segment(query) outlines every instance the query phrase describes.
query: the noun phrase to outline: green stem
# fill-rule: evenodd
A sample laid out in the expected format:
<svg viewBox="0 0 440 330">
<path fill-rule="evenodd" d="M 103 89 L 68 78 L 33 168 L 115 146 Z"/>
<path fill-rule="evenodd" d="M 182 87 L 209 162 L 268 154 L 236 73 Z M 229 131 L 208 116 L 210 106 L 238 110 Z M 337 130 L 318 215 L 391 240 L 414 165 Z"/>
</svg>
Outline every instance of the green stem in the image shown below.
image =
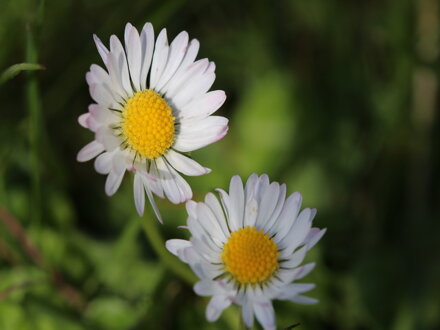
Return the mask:
<svg viewBox="0 0 440 330">
<path fill-rule="evenodd" d="M 29 116 L 29 131 L 30 153 L 30 163 L 32 171 L 32 194 L 31 198 L 32 208 L 31 214 L 32 218 L 32 223 L 37 226 L 40 224 L 41 218 L 41 170 L 40 161 L 41 119 L 41 107 L 39 95 L 37 79 L 34 72 L 28 72 L 28 77 L 26 85 L 26 98 Z M 30 26 L 27 26 L 26 37 L 26 60 L 30 63 L 37 63 L 37 53 L 34 38 Z"/>
<path fill-rule="evenodd" d="M 153 219 L 148 219 L 144 217 L 142 220 L 142 225 L 151 245 L 155 251 L 158 256 L 166 267 L 178 276 L 189 285 L 192 285 L 197 282 L 197 278 L 191 270 L 168 252 L 165 247 L 165 243 L 157 227 L 157 222 Z"/>
</svg>

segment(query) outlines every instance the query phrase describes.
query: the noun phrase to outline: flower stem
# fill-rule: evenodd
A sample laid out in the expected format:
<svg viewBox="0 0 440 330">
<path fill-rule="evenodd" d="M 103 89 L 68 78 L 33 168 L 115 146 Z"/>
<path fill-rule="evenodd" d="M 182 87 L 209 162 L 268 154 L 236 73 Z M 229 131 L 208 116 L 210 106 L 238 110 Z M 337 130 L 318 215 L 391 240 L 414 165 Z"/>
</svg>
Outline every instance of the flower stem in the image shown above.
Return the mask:
<svg viewBox="0 0 440 330">
<path fill-rule="evenodd" d="M 26 93 L 26 99 L 29 116 L 29 137 L 30 157 L 29 161 L 32 171 L 31 175 L 32 179 L 31 187 L 32 195 L 31 200 L 32 206 L 32 224 L 39 227 L 42 218 L 41 195 L 41 168 L 40 164 L 41 142 L 41 105 L 37 79 L 35 72 L 27 72 Z M 30 63 L 37 63 L 38 56 L 34 38 L 30 25 L 28 25 L 26 31 L 26 60 Z"/>
<path fill-rule="evenodd" d="M 142 225 L 152 247 L 165 266 L 175 274 L 180 277 L 183 281 L 190 285 L 192 285 L 197 282 L 197 277 L 191 272 L 189 268 L 179 261 L 167 251 L 165 247 L 165 243 L 157 227 L 156 221 L 143 217 L 142 220 Z"/>
</svg>

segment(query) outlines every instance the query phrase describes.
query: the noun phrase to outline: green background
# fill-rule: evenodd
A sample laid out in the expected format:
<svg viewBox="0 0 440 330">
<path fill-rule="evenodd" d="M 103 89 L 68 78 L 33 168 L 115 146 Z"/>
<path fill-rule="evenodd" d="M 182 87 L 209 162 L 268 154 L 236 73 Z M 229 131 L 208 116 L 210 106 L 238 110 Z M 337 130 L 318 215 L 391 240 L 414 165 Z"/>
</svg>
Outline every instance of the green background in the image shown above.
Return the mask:
<svg viewBox="0 0 440 330">
<path fill-rule="evenodd" d="M 94 32 L 107 44 L 111 33 L 121 38 L 127 21 L 140 29 L 147 20 L 153 23 L 156 34 L 165 26 L 170 40 L 184 29 L 202 43 L 198 58 L 207 57 L 217 64 L 215 88 L 225 90 L 228 99 L 218 113 L 231 119 L 229 134 L 221 141 L 191 154 L 197 160 L 214 171 L 206 176 L 188 178 L 197 201 L 218 186 L 226 189 L 231 176 L 238 173 L 245 179 L 253 172 L 269 174 L 271 180 L 287 183 L 288 193 L 302 192 L 305 207 L 317 207 L 316 226 L 329 228 L 325 236 L 306 258 L 317 262 L 317 268 L 301 282 L 315 282 L 318 287 L 309 294 L 321 301 L 318 305 L 304 306 L 287 302 L 274 302 L 279 328 L 301 322 L 299 329 L 440 329 L 440 215 L 439 172 L 440 166 L 439 71 L 440 4 L 434 0 L 334 1 L 330 0 L 252 1 L 170 1 L 62 0 L 56 1 L 0 0 L 0 72 L 19 62 L 41 63 L 46 70 L 23 72 L 11 79 L 5 76 L 0 86 L 0 310 L 0 330 L 43 329 L 239 329 L 238 308 L 231 308 L 213 325 L 207 322 L 203 313 L 208 299 L 196 296 L 191 287 L 167 269 L 150 246 L 134 207 L 131 176 L 127 175 L 119 191 L 111 198 L 104 195 L 105 177 L 95 172 L 92 163 L 77 163 L 76 152 L 92 139 L 92 134 L 79 126 L 77 120 L 91 102 L 84 76 L 91 63 L 102 64 L 91 37 Z M 175 229 L 186 222 L 185 207 L 157 199 L 166 223 L 158 228 L 165 238 L 188 238 L 186 230 Z M 149 206 L 145 221 L 156 222 Z M 26 247 L 25 238 L 35 247 Z"/>
</svg>

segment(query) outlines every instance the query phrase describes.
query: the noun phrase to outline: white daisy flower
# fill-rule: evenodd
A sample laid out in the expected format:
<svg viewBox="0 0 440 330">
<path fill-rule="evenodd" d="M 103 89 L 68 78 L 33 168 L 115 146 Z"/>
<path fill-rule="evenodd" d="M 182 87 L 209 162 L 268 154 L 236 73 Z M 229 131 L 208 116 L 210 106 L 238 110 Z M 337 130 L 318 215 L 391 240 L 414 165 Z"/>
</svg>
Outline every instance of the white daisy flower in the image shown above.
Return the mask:
<svg viewBox="0 0 440 330">
<path fill-rule="evenodd" d="M 208 174 L 211 171 L 183 154 L 203 147 L 219 140 L 226 135 L 228 129 L 226 117 L 211 116 L 224 102 L 226 98 L 225 93 L 220 90 L 208 92 L 215 79 L 215 64 L 207 59 L 195 60 L 199 49 L 199 42 L 195 39 L 190 41 L 187 32 L 183 31 L 168 45 L 166 29 L 161 30 L 155 42 L 153 27 L 149 22 L 145 24 L 140 34 L 129 22 L 124 34 L 125 48 L 117 36 L 111 35 L 109 50 L 105 47 L 98 37 L 94 36 L 95 42 L 106 68 L 92 64 L 86 78 L 92 98 L 96 103 L 89 105 L 89 111 L 79 117 L 79 124 L 95 133 L 95 139 L 80 150 L 77 157 L 78 161 L 83 162 L 95 158 L 95 168 L 97 172 L 108 175 L 105 185 L 105 191 L 109 196 L 114 194 L 119 187 L 126 171 L 134 171 L 134 196 L 136 208 L 139 214 L 143 215 L 146 193 L 160 221 L 161 219 L 153 198 L 152 193 L 162 198 L 166 196 L 171 202 L 177 204 L 191 199 L 192 191 L 187 182 L 180 176 L 179 172 L 189 176 Z"/>
<path fill-rule="evenodd" d="M 216 321 L 223 310 L 233 303 L 241 306 L 243 319 L 248 328 L 253 326 L 254 314 L 264 329 L 276 329 L 272 299 L 288 300 L 304 304 L 317 303 L 316 299 L 306 297 L 301 294 L 314 288 L 315 284 L 291 283 L 304 277 L 314 268 L 315 264 L 311 263 L 300 266 L 306 254 L 323 236 L 327 229 L 312 228 L 312 221 L 316 213 L 316 209 L 305 209 L 299 213 L 302 200 L 300 193 L 295 193 L 286 198 L 286 185 L 275 182 L 270 183 L 267 175 L 258 176 L 254 174 L 249 177 L 244 189 L 240 176 L 235 176 L 231 179 L 229 194 L 219 188 L 220 201 L 211 193 L 207 194 L 204 202 L 187 201 L 186 205 L 188 213 L 188 228 L 192 235 L 190 240 L 171 239 L 166 242 L 167 249 L 189 265 L 200 279 L 194 286 L 195 293 L 202 296 L 212 296 L 206 310 L 206 316 L 209 321 Z"/>
</svg>

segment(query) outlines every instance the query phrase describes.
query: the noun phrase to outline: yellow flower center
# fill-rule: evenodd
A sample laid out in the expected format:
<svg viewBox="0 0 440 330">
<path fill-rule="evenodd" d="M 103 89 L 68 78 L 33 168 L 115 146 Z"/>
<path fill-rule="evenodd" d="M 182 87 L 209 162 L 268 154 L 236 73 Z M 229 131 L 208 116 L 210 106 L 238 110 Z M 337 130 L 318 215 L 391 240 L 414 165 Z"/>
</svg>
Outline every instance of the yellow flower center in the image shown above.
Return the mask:
<svg viewBox="0 0 440 330">
<path fill-rule="evenodd" d="M 278 247 L 270 237 L 261 230 L 257 230 L 254 226 L 247 226 L 232 233 L 228 240 L 224 245 L 223 251 L 221 257 L 225 265 L 226 271 L 230 273 L 236 280 L 242 284 L 252 284 L 266 282 L 279 267 L 278 260 Z"/>
<path fill-rule="evenodd" d="M 165 100 L 155 91 L 149 89 L 137 93 L 128 100 L 122 115 L 123 117 L 122 130 L 128 145 L 142 156 L 152 159 L 156 158 L 162 155 L 170 148 L 174 141 L 174 134 L 175 130 L 174 125 L 175 117 L 173 117 L 171 108 Z"/>
</svg>

